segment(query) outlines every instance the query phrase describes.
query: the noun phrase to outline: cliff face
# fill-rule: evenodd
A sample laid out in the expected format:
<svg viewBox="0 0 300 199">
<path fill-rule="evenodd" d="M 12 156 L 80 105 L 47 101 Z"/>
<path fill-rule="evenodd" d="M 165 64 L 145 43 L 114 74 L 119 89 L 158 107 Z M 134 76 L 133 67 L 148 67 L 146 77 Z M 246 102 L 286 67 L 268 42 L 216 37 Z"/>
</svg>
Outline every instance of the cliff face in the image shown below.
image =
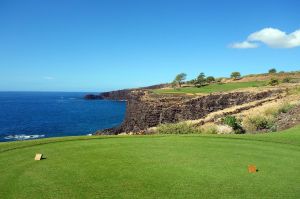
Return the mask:
<svg viewBox="0 0 300 199">
<path fill-rule="evenodd" d="M 100 97 L 101 95 L 102 99 L 117 100 L 127 100 L 128 98 L 129 93 L 134 90 L 130 89 L 125 89 L 123 90 L 114 91 L 108 92 L 104 92 L 99 95 Z"/>
<path fill-rule="evenodd" d="M 155 85 L 146 87 L 137 88 L 133 89 L 126 89 L 114 91 L 106 92 L 101 93 L 97 95 L 91 94 L 86 95 L 84 98 L 88 100 L 100 99 L 117 100 L 127 100 L 131 98 L 132 97 L 128 95 L 133 91 L 141 91 L 151 89 L 158 89 L 163 88 L 169 85 L 170 84 L 157 84 L 159 85 Z"/>
<path fill-rule="evenodd" d="M 158 96 L 149 94 L 148 91 L 138 90 L 127 93 L 127 107 L 125 120 L 119 127 L 101 132 L 104 133 L 117 134 L 123 132 L 137 132 L 145 130 L 150 127 L 153 127 L 163 123 L 173 123 L 185 120 L 194 120 L 199 119 L 212 112 L 254 101 L 270 97 L 281 91 L 265 91 L 253 93 L 247 92 L 237 92 L 213 94 L 205 96 L 201 96 L 193 98 L 189 97 L 180 97 Z"/>
</svg>

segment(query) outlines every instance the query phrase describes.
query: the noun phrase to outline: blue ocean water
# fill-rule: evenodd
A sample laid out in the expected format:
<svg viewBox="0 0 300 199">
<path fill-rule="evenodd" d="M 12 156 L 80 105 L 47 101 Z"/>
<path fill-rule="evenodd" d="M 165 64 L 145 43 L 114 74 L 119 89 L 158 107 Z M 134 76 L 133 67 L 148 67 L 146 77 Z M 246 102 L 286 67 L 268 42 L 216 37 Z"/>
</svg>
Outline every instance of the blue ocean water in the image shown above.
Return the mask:
<svg viewBox="0 0 300 199">
<path fill-rule="evenodd" d="M 78 135 L 86 135 L 95 132 L 96 130 L 114 127 L 119 125 L 123 121 L 125 114 L 126 106 L 125 102 L 121 101 L 95 100 L 84 100 L 83 98 L 86 93 L 51 92 L 0 92 L 0 141 L 9 141 L 47 137 L 71 136 Z"/>
</svg>

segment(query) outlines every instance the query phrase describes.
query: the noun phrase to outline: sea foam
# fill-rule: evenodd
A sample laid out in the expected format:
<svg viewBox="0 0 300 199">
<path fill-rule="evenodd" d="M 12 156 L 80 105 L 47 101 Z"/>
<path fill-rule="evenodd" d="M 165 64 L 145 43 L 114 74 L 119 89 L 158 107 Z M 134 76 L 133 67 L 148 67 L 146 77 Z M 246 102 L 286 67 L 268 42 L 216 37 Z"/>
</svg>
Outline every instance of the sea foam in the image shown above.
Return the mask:
<svg viewBox="0 0 300 199">
<path fill-rule="evenodd" d="M 45 135 L 31 135 L 20 134 L 16 135 L 11 135 L 4 137 L 4 139 L 11 140 L 11 139 L 16 140 L 20 140 L 35 139 L 45 137 Z"/>
</svg>

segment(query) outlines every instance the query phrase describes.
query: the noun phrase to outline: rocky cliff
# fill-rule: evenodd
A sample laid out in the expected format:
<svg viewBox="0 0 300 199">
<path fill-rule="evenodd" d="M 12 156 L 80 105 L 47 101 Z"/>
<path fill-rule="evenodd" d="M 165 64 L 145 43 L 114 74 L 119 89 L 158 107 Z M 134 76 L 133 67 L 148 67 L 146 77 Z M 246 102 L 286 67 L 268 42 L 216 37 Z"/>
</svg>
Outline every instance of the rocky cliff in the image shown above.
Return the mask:
<svg viewBox="0 0 300 199">
<path fill-rule="evenodd" d="M 148 128 L 156 126 L 163 123 L 173 123 L 185 120 L 193 120 L 202 118 L 212 112 L 254 101 L 264 99 L 276 95 L 283 91 L 279 90 L 272 90 L 257 92 L 243 92 L 221 93 L 195 97 L 187 96 L 164 96 L 151 94 L 149 91 L 141 90 L 137 90 L 126 93 L 127 103 L 127 107 L 125 120 L 119 127 L 98 132 L 98 134 L 117 134 L 123 132 L 137 132 L 146 130 Z"/>
<path fill-rule="evenodd" d="M 168 86 L 170 84 L 157 84 L 159 85 L 154 85 L 146 87 L 137 88 L 131 89 L 127 89 L 112 91 L 108 92 L 104 92 L 97 95 L 91 94 L 86 95 L 84 98 L 88 100 L 100 99 L 115 100 L 127 100 L 132 97 L 128 95 L 133 91 L 142 91 L 152 89 L 158 89 L 163 88 Z"/>
</svg>

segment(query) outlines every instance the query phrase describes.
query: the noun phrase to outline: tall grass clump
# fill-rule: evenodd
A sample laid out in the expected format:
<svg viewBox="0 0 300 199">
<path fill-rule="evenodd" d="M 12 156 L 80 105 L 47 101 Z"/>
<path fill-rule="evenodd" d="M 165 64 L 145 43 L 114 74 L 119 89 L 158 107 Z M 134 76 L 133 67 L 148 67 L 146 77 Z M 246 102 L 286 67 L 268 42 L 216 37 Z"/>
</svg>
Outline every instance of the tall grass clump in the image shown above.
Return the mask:
<svg viewBox="0 0 300 199">
<path fill-rule="evenodd" d="M 186 122 L 179 122 L 181 123 L 163 124 L 159 125 L 156 130 L 157 133 L 160 134 L 197 134 L 202 133 L 201 129 L 198 127 L 192 124 L 190 124 Z"/>
<path fill-rule="evenodd" d="M 206 134 L 218 134 L 220 133 L 217 125 L 212 123 L 208 123 L 203 125 L 200 127 L 200 129 L 201 133 Z"/>
<path fill-rule="evenodd" d="M 281 81 L 284 83 L 291 83 L 292 82 L 292 78 L 290 77 L 286 77 Z"/>
<path fill-rule="evenodd" d="M 242 123 L 243 128 L 248 132 L 255 132 L 264 130 L 267 131 L 273 130 L 271 131 L 276 131 L 275 120 L 275 118 L 271 116 L 258 114 L 254 114 L 256 115 L 250 115 L 245 118 L 244 119 Z"/>
<path fill-rule="evenodd" d="M 287 91 L 288 95 L 296 95 L 300 94 L 300 87 L 298 86 L 296 87 L 295 87 L 288 89 L 288 93 Z"/>
<path fill-rule="evenodd" d="M 248 132 L 265 131 L 275 131 L 277 130 L 276 121 L 276 117 L 281 113 L 286 113 L 291 109 L 293 108 L 293 105 L 289 103 L 285 102 L 283 103 L 277 104 L 266 108 L 262 110 L 257 112 L 258 111 L 249 114 L 243 119 L 242 124 L 243 128 Z"/>
<path fill-rule="evenodd" d="M 281 103 L 281 107 L 280 105 L 277 112 L 277 114 L 283 113 L 286 113 L 294 107 L 295 106 L 289 103 L 284 103 L 282 105 Z"/>
</svg>

